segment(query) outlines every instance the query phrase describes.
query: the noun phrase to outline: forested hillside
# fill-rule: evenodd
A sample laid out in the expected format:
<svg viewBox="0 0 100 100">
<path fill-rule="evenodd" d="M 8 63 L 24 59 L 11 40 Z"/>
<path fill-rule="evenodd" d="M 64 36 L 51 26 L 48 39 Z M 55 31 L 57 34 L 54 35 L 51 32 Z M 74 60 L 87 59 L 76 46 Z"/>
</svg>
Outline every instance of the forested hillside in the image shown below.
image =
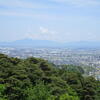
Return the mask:
<svg viewBox="0 0 100 100">
<path fill-rule="evenodd" d="M 42 59 L 36 58 L 31 57 L 26 59 L 21 59 L 5 56 L 7 55 L 0 54 L 0 100 L 100 100 L 100 82 L 96 80 L 92 77 L 84 77 L 81 75 L 85 72 L 84 71 L 81 67 L 77 66 L 68 65 L 56 66 L 53 64 L 49 63 L 49 62 Z"/>
</svg>

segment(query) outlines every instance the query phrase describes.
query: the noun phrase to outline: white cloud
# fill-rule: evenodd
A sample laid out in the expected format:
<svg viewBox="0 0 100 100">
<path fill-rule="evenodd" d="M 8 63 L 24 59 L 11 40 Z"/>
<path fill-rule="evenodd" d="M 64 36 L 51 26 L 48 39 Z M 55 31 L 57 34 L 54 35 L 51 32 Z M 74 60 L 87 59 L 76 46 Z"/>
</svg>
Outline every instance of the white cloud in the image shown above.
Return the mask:
<svg viewBox="0 0 100 100">
<path fill-rule="evenodd" d="M 67 42 L 65 41 L 70 42 L 68 41 L 73 41 L 72 34 L 73 36 L 73 33 L 65 32 L 67 33 L 62 33 L 51 30 L 47 28 L 40 26 L 42 27 L 39 27 L 40 32 L 39 33 L 35 33 L 29 32 L 26 36 L 26 38 L 29 38 L 39 40 L 48 40 L 60 42 Z M 75 39 L 77 39 L 76 37 Z"/>
<path fill-rule="evenodd" d="M 41 37 L 42 39 L 51 40 L 56 41 L 54 40 L 58 37 L 57 36 L 58 33 L 47 28 L 41 26 L 40 29 L 40 33 L 38 34 L 40 38 Z M 37 35 L 37 37 L 38 37 L 38 36 Z"/>
<path fill-rule="evenodd" d="M 59 35 L 60 37 L 59 33 L 58 33 L 54 31 L 50 30 L 47 28 L 40 26 L 42 27 L 39 27 L 40 32 L 39 33 L 35 33 L 35 34 L 31 32 L 28 34 L 26 34 L 26 38 L 30 38 L 40 40 L 46 40 L 59 41 L 60 38 Z"/>
<path fill-rule="evenodd" d="M 35 0 L 31 1 L 26 0 L 28 1 L 22 0 L 0 0 L 0 6 L 8 7 L 12 8 L 10 7 L 15 8 L 24 8 L 28 9 L 27 8 L 35 9 L 39 9 L 43 8 L 41 9 L 50 8 L 56 8 L 54 6 L 50 6 L 42 3 L 37 2 L 39 3 L 37 3 L 33 1 Z"/>
<path fill-rule="evenodd" d="M 1 0 L 0 3 L 1 6 L 12 7 L 17 7 L 28 8 L 32 7 L 31 8 L 35 6 L 31 5 L 33 4 L 28 2 L 17 0 Z"/>
<path fill-rule="evenodd" d="M 56 32 L 58 31 L 53 31 L 47 28 L 40 26 L 42 27 L 39 27 L 40 32 L 34 33 L 33 32 L 30 28 L 28 32 L 27 31 L 28 35 L 27 33 L 25 38 L 29 38 L 37 40 L 48 40 L 60 42 L 67 42 L 82 41 L 91 41 L 100 40 L 99 38 L 100 36 L 95 34 L 96 33 L 89 32 L 82 34 L 84 33 L 77 33 L 71 32 L 67 32 L 67 31 L 66 29 L 66 33 Z M 41 30 L 42 28 L 42 32 Z"/>
<path fill-rule="evenodd" d="M 98 40 L 98 36 L 99 37 L 97 34 L 93 33 L 87 33 L 86 38 L 88 40 L 93 40 L 91 41 L 95 40 Z"/>
<path fill-rule="evenodd" d="M 38 20 L 38 19 L 43 20 L 60 20 L 62 18 L 58 17 L 58 18 L 54 15 L 45 14 L 39 13 L 28 12 L 26 11 L 27 12 L 19 11 L 12 11 L 6 10 L 8 11 L 3 10 L 2 12 L 0 9 L 0 15 L 3 16 L 9 16 L 22 17 L 32 18 Z"/>
<path fill-rule="evenodd" d="M 99 6 L 100 5 L 100 1 L 96 0 L 49 0 L 51 1 L 59 3 L 70 4 L 77 6 L 97 6 L 98 5 Z"/>
<path fill-rule="evenodd" d="M 35 9 L 33 8 L 38 9 L 44 8 L 42 9 L 47 8 L 57 8 L 56 4 L 55 6 L 51 6 L 50 4 L 46 5 L 45 3 L 40 3 L 39 2 L 37 3 L 33 1 L 35 0 L 31 1 L 26 0 L 28 1 L 22 0 L 0 0 L 0 6 L 10 7 L 17 8 L 31 8 Z M 97 5 L 95 6 L 100 5 L 100 1 L 96 0 L 48 0 L 51 1 L 59 3 L 70 4 L 78 6 L 89 6 L 90 5 L 94 6 Z"/>
<path fill-rule="evenodd" d="M 48 33 L 49 31 L 47 28 L 41 27 L 40 28 L 41 33 Z"/>
</svg>

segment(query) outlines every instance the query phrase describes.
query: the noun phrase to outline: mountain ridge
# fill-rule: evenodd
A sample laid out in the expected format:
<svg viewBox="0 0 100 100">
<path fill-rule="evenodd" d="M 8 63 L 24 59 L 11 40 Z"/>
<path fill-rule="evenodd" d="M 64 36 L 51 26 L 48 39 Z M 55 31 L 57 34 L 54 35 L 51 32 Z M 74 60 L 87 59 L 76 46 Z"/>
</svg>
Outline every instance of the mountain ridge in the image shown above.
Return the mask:
<svg viewBox="0 0 100 100">
<path fill-rule="evenodd" d="M 40 40 L 26 39 L 21 39 L 23 40 L 18 40 L 11 42 L 0 42 L 0 46 L 20 46 L 24 47 L 22 46 L 27 47 L 64 47 L 79 48 L 100 48 L 100 41 L 82 41 L 72 42 L 62 43 L 54 41 L 46 40 Z"/>
</svg>

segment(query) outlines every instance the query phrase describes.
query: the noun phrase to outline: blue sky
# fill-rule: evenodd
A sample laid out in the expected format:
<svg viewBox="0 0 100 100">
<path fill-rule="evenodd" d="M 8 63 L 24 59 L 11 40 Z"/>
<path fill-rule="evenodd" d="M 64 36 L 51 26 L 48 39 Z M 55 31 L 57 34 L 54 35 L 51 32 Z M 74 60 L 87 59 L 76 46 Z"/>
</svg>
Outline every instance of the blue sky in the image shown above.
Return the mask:
<svg viewBox="0 0 100 100">
<path fill-rule="evenodd" d="M 41 40 L 51 40 L 60 42 L 64 42 L 83 41 L 100 41 L 100 0 L 0 0 L 0 41 L 11 41 L 18 40 L 26 38 L 29 38 Z"/>
</svg>

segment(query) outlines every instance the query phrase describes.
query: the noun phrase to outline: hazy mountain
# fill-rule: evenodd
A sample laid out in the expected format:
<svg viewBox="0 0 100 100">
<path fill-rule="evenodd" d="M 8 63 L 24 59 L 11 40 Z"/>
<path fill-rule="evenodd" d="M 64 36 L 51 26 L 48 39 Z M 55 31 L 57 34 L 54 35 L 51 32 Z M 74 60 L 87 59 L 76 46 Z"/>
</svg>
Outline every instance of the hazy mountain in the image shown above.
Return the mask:
<svg viewBox="0 0 100 100">
<path fill-rule="evenodd" d="M 18 40 L 11 42 L 2 42 L 1 41 L 0 46 L 11 46 L 18 47 L 16 46 L 23 47 L 62 47 L 77 48 L 100 48 L 100 42 L 91 42 L 83 41 L 75 42 L 63 43 L 59 43 L 54 41 L 46 40 L 36 40 L 28 39 L 24 39 L 22 40 Z"/>
<path fill-rule="evenodd" d="M 77 42 L 72 42 L 64 44 L 65 46 L 75 48 L 100 48 L 100 41 L 79 41 Z"/>
<path fill-rule="evenodd" d="M 18 40 L 11 42 L 2 42 L 1 41 L 0 46 L 15 46 L 28 47 L 57 47 L 61 46 L 61 43 L 55 42 L 56 41 L 42 40 L 38 40 L 28 39 L 24 39 L 22 40 Z"/>
</svg>

